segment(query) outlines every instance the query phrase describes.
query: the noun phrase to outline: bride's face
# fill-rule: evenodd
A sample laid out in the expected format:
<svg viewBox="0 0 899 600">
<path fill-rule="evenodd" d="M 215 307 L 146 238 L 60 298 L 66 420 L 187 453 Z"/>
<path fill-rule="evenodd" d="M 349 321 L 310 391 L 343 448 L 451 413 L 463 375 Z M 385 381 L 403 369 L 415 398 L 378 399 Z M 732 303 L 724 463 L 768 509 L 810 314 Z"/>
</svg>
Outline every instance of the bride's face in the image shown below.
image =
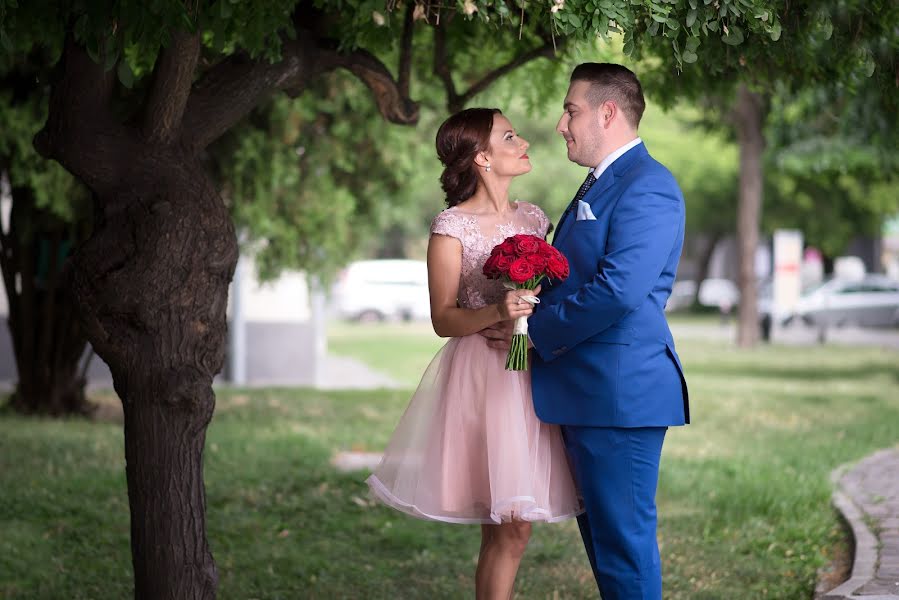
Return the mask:
<svg viewBox="0 0 899 600">
<path fill-rule="evenodd" d="M 509 120 L 501 114 L 495 114 L 490 139 L 490 144 L 484 158 L 489 162 L 491 170 L 487 175 L 511 177 L 527 173 L 532 169 L 527 152 L 530 144 L 523 138 L 517 135 Z"/>
</svg>

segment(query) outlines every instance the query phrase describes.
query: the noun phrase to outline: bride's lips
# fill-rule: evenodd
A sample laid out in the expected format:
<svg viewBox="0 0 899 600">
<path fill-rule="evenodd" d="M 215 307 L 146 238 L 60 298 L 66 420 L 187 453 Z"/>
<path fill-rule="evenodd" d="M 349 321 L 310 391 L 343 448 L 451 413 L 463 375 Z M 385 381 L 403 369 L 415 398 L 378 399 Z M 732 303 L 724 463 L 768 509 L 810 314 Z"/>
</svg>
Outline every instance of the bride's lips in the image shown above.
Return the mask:
<svg viewBox="0 0 899 600">
<path fill-rule="evenodd" d="M 520 156 L 520 159 L 529 159 L 529 156 L 526 154 L 524 154 Z"/>
</svg>

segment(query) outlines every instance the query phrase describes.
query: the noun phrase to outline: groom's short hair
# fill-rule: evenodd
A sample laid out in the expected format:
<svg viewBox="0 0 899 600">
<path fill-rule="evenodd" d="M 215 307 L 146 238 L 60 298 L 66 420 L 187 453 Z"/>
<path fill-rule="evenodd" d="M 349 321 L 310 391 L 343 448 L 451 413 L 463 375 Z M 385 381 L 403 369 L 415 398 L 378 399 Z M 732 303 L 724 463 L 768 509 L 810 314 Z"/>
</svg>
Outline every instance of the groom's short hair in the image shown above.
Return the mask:
<svg viewBox="0 0 899 600">
<path fill-rule="evenodd" d="M 587 99 L 594 108 L 598 107 L 604 102 L 611 100 L 622 110 L 630 124 L 636 129 L 639 125 L 645 108 L 645 101 L 641 85 L 635 74 L 624 66 L 612 63 L 582 63 L 576 67 L 572 73 L 570 81 L 584 81 L 590 83 L 590 89 L 587 94 Z"/>
</svg>

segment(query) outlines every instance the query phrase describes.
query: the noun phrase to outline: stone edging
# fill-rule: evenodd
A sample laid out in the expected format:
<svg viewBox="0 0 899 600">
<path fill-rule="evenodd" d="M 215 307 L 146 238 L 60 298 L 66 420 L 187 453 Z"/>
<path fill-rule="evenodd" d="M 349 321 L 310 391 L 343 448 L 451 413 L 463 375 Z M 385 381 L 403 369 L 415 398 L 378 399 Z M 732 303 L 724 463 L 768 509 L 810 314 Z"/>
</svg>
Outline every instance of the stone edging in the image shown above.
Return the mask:
<svg viewBox="0 0 899 600">
<path fill-rule="evenodd" d="M 845 485 L 843 479 L 848 472 L 862 462 L 878 458 L 881 454 L 892 453 L 894 449 L 887 449 L 875 453 L 852 465 L 843 465 L 832 472 L 831 479 L 835 487 L 832 498 L 833 504 L 850 526 L 854 540 L 854 554 L 852 570 L 849 580 L 820 596 L 818 600 L 899 600 L 899 595 L 855 595 L 865 584 L 875 579 L 878 566 L 880 543 L 877 537 L 868 526 L 865 519 L 866 515 L 863 509 L 853 499 L 853 492 L 857 495 L 860 490 L 853 484 Z"/>
</svg>

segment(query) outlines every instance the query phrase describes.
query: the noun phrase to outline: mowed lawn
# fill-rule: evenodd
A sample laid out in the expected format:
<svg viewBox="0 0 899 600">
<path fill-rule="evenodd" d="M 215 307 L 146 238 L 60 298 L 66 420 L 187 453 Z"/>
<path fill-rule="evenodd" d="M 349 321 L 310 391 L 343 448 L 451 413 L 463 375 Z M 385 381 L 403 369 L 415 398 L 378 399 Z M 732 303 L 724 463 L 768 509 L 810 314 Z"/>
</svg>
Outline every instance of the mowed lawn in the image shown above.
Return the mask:
<svg viewBox="0 0 899 600">
<path fill-rule="evenodd" d="M 810 599 L 817 571 L 845 536 L 830 503 L 829 473 L 838 466 L 899 442 L 899 353 L 876 348 L 773 346 L 744 351 L 727 344 L 684 340 L 677 341 L 690 384 L 693 425 L 670 431 L 664 452 L 659 494 L 660 534 L 667 600 Z M 363 599 L 470 598 L 479 538 L 478 526 L 455 526 L 417 521 L 373 503 L 366 493 L 364 472 L 340 474 L 329 463 L 335 452 L 349 450 L 378 451 L 384 446 L 412 390 L 325 392 L 303 389 L 219 390 L 217 412 L 209 430 L 206 458 L 209 535 L 220 573 L 220 599 L 358 598 Z M 120 422 L 26 420 L 0 412 L 0 597 L 12 599 L 117 599 L 131 596 L 128 509 Z M 520 572 L 517 597 L 527 599 L 596 598 L 596 592 L 574 523 L 537 526 Z M 441 343 L 424 325 L 370 325 L 359 329 L 341 325 L 332 329 L 330 351 L 359 358 L 411 388 Z M 115 407 L 115 396 L 101 393 L 97 400 Z"/>
</svg>

